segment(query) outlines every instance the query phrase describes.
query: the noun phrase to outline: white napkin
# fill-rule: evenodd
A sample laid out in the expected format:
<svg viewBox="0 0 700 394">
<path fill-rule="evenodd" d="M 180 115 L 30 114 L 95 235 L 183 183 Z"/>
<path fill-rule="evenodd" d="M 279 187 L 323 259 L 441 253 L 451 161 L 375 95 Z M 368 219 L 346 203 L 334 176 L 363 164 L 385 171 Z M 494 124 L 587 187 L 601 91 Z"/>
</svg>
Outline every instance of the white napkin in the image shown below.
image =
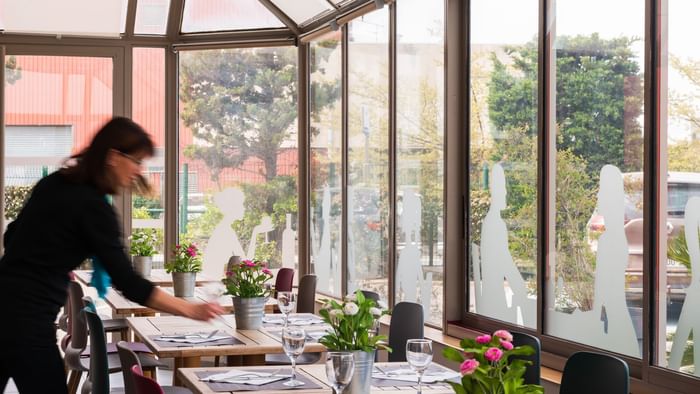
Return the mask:
<svg viewBox="0 0 700 394">
<path fill-rule="evenodd" d="M 328 334 L 328 332 L 324 331 L 309 331 L 311 332 L 307 332 L 307 337 L 312 339 L 316 341 L 320 340 L 322 337 Z"/>
<path fill-rule="evenodd" d="M 183 343 L 196 344 L 209 342 L 232 338 L 228 335 L 215 335 L 211 337 L 207 337 L 206 335 L 190 334 L 192 335 L 172 336 L 166 335 L 153 338 L 156 340 L 179 343 Z"/>
<path fill-rule="evenodd" d="M 289 378 L 291 377 L 291 375 L 279 374 L 275 374 L 264 372 L 254 372 L 242 370 L 232 370 L 227 372 L 208 376 L 199 380 L 204 381 L 223 383 L 229 383 L 253 385 L 262 385 Z"/>
<path fill-rule="evenodd" d="M 375 368 L 372 374 L 373 378 L 388 380 L 394 380 L 410 382 L 417 382 L 417 375 L 415 371 L 409 368 L 403 368 L 387 370 L 382 369 L 381 371 Z M 429 370 L 423 374 L 422 382 L 430 384 L 433 383 L 458 377 L 461 375 L 455 371 L 445 370 L 439 371 Z"/>
<path fill-rule="evenodd" d="M 304 326 L 309 325 L 320 324 L 324 323 L 322 319 L 317 318 L 295 317 L 289 317 L 288 321 L 288 325 L 295 326 Z M 284 318 L 271 317 L 263 317 L 263 322 L 268 324 L 283 325 L 284 323 Z"/>
</svg>

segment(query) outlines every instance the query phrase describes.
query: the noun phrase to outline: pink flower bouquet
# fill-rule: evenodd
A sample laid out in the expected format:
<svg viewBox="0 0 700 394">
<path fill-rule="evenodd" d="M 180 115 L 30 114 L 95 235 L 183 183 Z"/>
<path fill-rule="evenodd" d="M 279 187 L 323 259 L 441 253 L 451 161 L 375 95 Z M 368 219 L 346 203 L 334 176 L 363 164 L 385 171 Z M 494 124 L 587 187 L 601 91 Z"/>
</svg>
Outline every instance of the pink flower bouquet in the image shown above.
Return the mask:
<svg viewBox="0 0 700 394">
<path fill-rule="evenodd" d="M 202 262 L 198 248 L 195 243 L 183 243 L 175 246 L 172 251 L 171 259 L 164 265 L 167 273 L 178 272 L 200 272 L 202 269 Z"/>
<path fill-rule="evenodd" d="M 499 330 L 490 335 L 482 335 L 472 339 L 463 339 L 460 343 L 462 351 L 451 348 L 445 348 L 443 354 L 446 358 L 460 363 L 460 371 L 462 378 L 460 383 L 448 382 L 457 394 L 517 394 L 544 393 L 543 387 L 538 385 L 524 385 L 522 377 L 531 361 L 519 359 L 512 359 L 511 356 L 526 356 L 534 353 L 534 349 L 529 346 L 523 346 L 515 347 L 512 342 L 513 338 L 507 330 Z"/>
<path fill-rule="evenodd" d="M 252 260 L 244 260 L 239 264 L 234 264 L 229 266 L 225 277 L 222 281 L 226 288 L 226 293 L 235 297 L 245 298 L 264 297 L 269 296 L 269 289 L 266 285 L 266 282 L 273 277 L 272 273 L 265 262 L 254 259 Z"/>
</svg>

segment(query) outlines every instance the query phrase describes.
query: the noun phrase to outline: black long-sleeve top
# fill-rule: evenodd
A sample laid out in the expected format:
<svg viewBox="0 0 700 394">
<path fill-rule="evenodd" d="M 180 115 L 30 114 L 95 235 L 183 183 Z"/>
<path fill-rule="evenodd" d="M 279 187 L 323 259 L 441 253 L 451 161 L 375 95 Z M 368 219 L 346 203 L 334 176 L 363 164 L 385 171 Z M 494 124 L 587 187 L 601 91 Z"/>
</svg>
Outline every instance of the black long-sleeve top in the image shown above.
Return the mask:
<svg viewBox="0 0 700 394">
<path fill-rule="evenodd" d="M 120 239 L 120 232 L 116 213 L 97 189 L 89 185 L 75 183 L 59 172 L 55 172 L 38 182 L 16 220 L 10 223 L 4 235 L 5 254 L 0 261 L 0 303 L 4 321 L 0 325 L 0 334 L 18 336 L 36 343 L 55 343 L 56 339 L 53 324 L 61 307 L 65 303 L 70 272 L 89 256 L 97 256 L 113 280 L 113 285 L 132 301 L 145 304 L 154 286 L 133 271 Z"/>
</svg>

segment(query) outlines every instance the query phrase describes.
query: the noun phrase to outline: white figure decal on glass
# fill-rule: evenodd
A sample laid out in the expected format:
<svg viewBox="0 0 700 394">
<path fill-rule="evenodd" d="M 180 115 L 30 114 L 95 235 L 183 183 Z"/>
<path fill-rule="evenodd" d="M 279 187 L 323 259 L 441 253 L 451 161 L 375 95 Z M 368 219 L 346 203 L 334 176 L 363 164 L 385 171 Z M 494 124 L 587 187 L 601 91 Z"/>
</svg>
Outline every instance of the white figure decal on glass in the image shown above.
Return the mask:
<svg viewBox="0 0 700 394">
<path fill-rule="evenodd" d="M 256 250 L 257 236 L 275 230 L 270 216 L 262 216 L 260 224 L 254 227 L 252 233 L 247 253 L 245 253 L 236 233 L 230 226 L 236 220 L 242 219 L 244 214 L 244 194 L 237 188 L 226 188 L 214 196 L 214 203 L 222 213 L 223 217 L 217 225 L 211 235 L 204 250 L 202 272 L 210 277 L 217 278 L 222 276 L 229 258 L 234 255 L 244 258 L 253 258 Z"/>
<path fill-rule="evenodd" d="M 501 211 L 506 208 L 506 183 L 504 171 L 500 164 L 494 164 L 491 173 L 491 182 L 490 186 L 491 204 L 482 224 L 480 253 L 481 297 L 477 298 L 480 304 L 477 309 L 487 316 L 512 323 L 534 327 L 535 311 L 535 301 L 528 297 L 526 285 L 511 256 L 508 243 L 508 231 L 505 223 L 501 216 Z M 518 321 L 518 307 L 524 321 Z M 507 286 L 512 293 L 512 298 L 507 296 Z"/>
<path fill-rule="evenodd" d="M 203 254 L 203 273 L 208 276 L 214 278 L 221 277 L 226 264 L 231 255 L 244 256 L 244 252 L 236 233 L 230 226 L 236 220 L 242 219 L 244 214 L 244 195 L 239 189 L 233 188 L 227 188 L 215 194 L 213 200 L 214 203 L 223 214 L 223 218 L 217 225 L 210 236 Z"/>
<path fill-rule="evenodd" d="M 296 269 L 295 264 L 296 255 L 295 251 L 296 239 L 296 233 L 291 227 L 292 222 L 291 213 L 286 213 L 286 221 L 285 228 L 282 234 L 282 267 L 287 268 Z"/>
<path fill-rule="evenodd" d="M 549 316 L 549 330 L 552 335 L 565 337 L 569 339 L 611 351 L 636 357 L 640 357 L 640 350 L 631 316 L 627 306 L 625 290 L 625 273 L 628 263 L 629 251 L 624 225 L 624 214 L 625 200 L 622 174 L 616 166 L 607 165 L 602 168 L 600 175 L 600 185 L 598 194 L 597 211 L 604 217 L 605 229 L 598 240 L 595 274 L 593 308 L 585 312 L 577 308 L 570 314 L 564 312 L 556 311 Z M 558 288 L 562 290 L 563 284 L 559 283 Z"/>
<path fill-rule="evenodd" d="M 602 168 L 600 175 L 600 186 L 598 196 L 598 212 L 604 217 L 605 229 L 598 240 L 596 261 L 593 311 L 600 322 L 604 340 L 599 346 L 611 350 L 626 354 L 637 355 L 639 351 L 638 343 L 631 316 L 627 307 L 625 288 L 625 271 L 628 265 L 629 251 L 624 226 L 624 216 L 625 208 L 623 179 L 618 167 L 607 165 Z"/>
<path fill-rule="evenodd" d="M 685 208 L 684 229 L 691 269 L 690 270 L 691 279 L 690 284 L 685 290 L 685 298 L 679 318 L 669 360 L 669 369 L 680 370 L 682 357 L 691 332 L 693 336 L 693 343 L 698 343 L 700 336 L 700 315 L 698 311 L 700 307 L 700 276 L 695 273 L 700 269 L 700 244 L 698 231 L 700 224 L 700 197 L 691 197 L 688 201 Z M 693 352 L 695 369 L 694 374 L 700 377 L 700 352 L 693 344 Z"/>
<path fill-rule="evenodd" d="M 331 257 L 331 242 L 330 219 L 330 212 L 331 204 L 330 191 L 327 185 L 323 188 L 322 211 L 320 225 L 322 225 L 320 242 L 318 244 L 318 248 L 316 248 L 316 242 L 312 242 L 315 249 L 313 252 L 314 258 L 314 272 L 317 277 L 318 289 L 322 292 L 333 294 L 333 290 L 330 283 L 332 266 Z M 313 230 L 312 235 L 318 232 Z"/>
<path fill-rule="evenodd" d="M 400 253 L 397 265 L 397 289 L 403 292 L 403 301 L 416 302 L 418 289 L 422 289 L 423 275 L 422 270 L 421 255 L 419 247 L 420 239 L 421 201 L 411 189 L 407 188 L 403 190 L 402 212 L 400 217 L 401 227 L 405 244 Z M 421 298 L 424 297 L 421 290 Z"/>
</svg>

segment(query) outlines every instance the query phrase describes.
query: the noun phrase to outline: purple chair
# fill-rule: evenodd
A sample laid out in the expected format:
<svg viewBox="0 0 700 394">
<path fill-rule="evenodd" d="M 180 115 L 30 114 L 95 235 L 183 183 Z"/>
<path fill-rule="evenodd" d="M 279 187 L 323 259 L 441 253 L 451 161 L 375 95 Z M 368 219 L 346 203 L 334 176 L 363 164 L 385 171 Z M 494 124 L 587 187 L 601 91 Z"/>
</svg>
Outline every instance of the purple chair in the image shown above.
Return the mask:
<svg viewBox="0 0 700 394">
<path fill-rule="evenodd" d="M 164 392 L 160 385 L 155 381 L 143 375 L 141 368 L 137 365 L 132 365 L 131 370 L 132 376 L 134 380 L 135 392 L 137 394 L 164 394 Z"/>
<path fill-rule="evenodd" d="M 275 283 L 275 298 L 277 293 L 278 292 L 283 291 L 287 292 L 293 290 L 293 284 L 294 270 L 290 268 L 282 268 L 278 271 Z"/>
</svg>

